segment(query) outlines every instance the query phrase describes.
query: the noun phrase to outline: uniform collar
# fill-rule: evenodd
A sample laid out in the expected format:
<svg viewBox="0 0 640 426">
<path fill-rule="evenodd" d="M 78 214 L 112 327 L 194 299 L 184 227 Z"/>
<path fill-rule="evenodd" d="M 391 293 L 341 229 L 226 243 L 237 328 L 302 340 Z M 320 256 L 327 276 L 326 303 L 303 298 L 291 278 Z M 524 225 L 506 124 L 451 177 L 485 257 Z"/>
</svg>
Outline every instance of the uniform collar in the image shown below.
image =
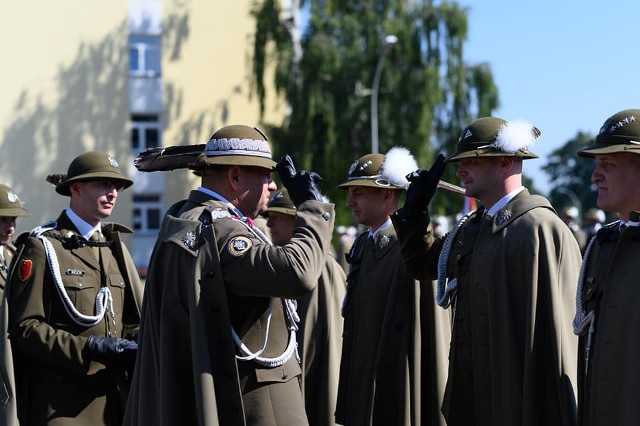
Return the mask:
<svg viewBox="0 0 640 426">
<path fill-rule="evenodd" d="M 487 210 L 487 214 L 494 216 L 499 211 L 505 207 L 515 196 L 525 189 L 524 186 L 520 186 L 503 197 L 495 203 L 492 207 Z"/>
<path fill-rule="evenodd" d="M 67 216 L 76 228 L 81 236 L 88 240 L 92 236 L 94 232 L 98 232 L 101 236 L 101 228 L 99 223 L 96 227 L 92 226 L 87 222 L 81 218 L 69 207 L 68 207 L 65 212 Z"/>
<path fill-rule="evenodd" d="M 371 237 L 373 237 L 375 239 L 378 234 L 379 233 L 387 227 L 392 225 L 391 219 L 387 217 L 387 221 L 374 231 L 370 229 L 369 232 L 368 236 Z"/>
</svg>

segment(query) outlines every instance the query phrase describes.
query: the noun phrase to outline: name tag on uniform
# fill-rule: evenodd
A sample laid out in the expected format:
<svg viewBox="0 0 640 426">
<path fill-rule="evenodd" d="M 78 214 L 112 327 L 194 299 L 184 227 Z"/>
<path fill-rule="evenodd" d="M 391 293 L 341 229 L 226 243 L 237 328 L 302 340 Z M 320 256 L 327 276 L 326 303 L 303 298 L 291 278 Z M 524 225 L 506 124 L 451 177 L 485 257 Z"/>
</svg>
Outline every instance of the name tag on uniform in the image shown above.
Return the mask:
<svg viewBox="0 0 640 426">
<path fill-rule="evenodd" d="M 74 269 L 67 269 L 66 271 L 66 275 L 71 276 L 83 276 L 85 275 L 85 271 L 84 270 Z"/>
</svg>

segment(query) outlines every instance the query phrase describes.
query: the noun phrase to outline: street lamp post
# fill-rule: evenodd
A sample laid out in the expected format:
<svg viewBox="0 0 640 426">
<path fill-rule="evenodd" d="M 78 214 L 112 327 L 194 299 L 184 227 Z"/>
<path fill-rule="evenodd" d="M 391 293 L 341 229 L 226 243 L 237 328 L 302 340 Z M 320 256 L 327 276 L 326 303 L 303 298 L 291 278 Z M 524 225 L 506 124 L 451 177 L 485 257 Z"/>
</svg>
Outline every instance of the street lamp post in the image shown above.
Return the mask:
<svg viewBox="0 0 640 426">
<path fill-rule="evenodd" d="M 398 39 L 394 34 L 385 36 L 383 47 L 376 67 L 371 94 L 371 145 L 372 153 L 378 153 L 379 149 L 378 136 L 378 100 L 380 81 L 385 57 L 392 47 L 397 43 Z"/>
</svg>

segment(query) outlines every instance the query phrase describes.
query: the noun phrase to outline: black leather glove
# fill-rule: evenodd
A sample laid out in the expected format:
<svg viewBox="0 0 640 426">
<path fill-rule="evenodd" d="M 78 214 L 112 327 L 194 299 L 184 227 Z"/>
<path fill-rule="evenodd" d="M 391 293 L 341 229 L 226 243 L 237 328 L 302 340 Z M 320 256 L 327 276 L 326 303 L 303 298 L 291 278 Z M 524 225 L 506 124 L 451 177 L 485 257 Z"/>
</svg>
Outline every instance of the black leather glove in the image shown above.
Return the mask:
<svg viewBox="0 0 640 426">
<path fill-rule="evenodd" d="M 126 339 L 114 337 L 90 336 L 89 337 L 82 351 L 83 357 L 89 360 L 101 363 L 106 366 L 119 367 L 132 367 L 135 363 L 137 347 L 137 343 Z"/>
<path fill-rule="evenodd" d="M 322 180 L 321 176 L 314 172 L 303 171 L 297 172 L 290 156 L 285 154 L 276 166 L 278 172 L 283 185 L 287 190 L 291 199 L 295 206 L 298 206 L 304 202 L 310 200 L 322 201 L 322 196 L 317 185 Z"/>
<path fill-rule="evenodd" d="M 412 220 L 423 214 L 435 193 L 438 184 L 445 168 L 445 156 L 440 153 L 429 170 L 423 169 L 419 169 L 407 175 L 407 179 L 410 183 L 407 193 L 404 206 L 399 214 L 402 219 L 407 220 Z"/>
</svg>

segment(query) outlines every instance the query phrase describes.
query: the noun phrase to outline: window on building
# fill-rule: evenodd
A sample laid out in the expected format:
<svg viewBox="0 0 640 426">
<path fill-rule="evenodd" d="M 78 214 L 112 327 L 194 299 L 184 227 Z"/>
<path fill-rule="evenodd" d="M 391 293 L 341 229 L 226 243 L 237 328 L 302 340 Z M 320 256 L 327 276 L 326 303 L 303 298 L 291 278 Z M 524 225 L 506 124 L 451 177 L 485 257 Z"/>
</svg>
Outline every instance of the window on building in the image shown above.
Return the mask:
<svg viewBox="0 0 640 426">
<path fill-rule="evenodd" d="M 138 233 L 156 233 L 160 228 L 162 216 L 162 202 L 161 195 L 157 194 L 133 194 L 133 229 Z"/>
<path fill-rule="evenodd" d="M 131 118 L 131 148 L 134 154 L 137 154 L 145 150 L 161 146 L 161 136 L 159 117 L 156 115 L 146 115 L 134 114 Z"/>
<path fill-rule="evenodd" d="M 161 59 L 160 54 L 160 36 L 140 35 L 130 35 L 129 40 L 129 68 L 131 75 L 145 77 L 156 77 L 160 76 Z"/>
</svg>

